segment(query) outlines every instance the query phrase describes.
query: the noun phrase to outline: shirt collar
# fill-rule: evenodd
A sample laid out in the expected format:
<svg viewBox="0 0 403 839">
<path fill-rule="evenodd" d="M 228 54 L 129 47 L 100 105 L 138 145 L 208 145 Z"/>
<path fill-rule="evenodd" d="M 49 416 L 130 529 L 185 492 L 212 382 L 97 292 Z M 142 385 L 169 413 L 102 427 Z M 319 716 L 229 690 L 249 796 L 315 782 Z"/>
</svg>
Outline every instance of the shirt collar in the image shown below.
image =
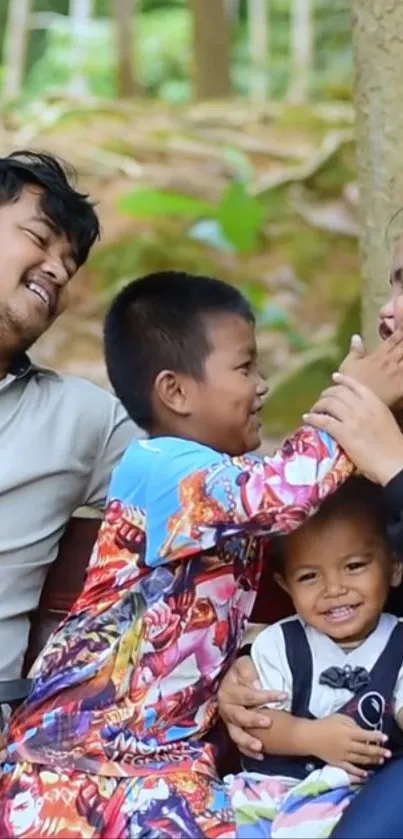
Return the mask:
<svg viewBox="0 0 403 839">
<path fill-rule="evenodd" d="M 5 378 L 0 380 L 0 389 L 2 389 L 16 380 L 22 379 L 33 373 L 41 375 L 58 375 L 54 371 L 36 364 L 31 359 L 26 353 L 20 353 L 13 361 Z"/>
<path fill-rule="evenodd" d="M 22 378 L 35 368 L 35 366 L 29 357 L 26 353 L 22 353 L 14 359 L 9 369 L 8 374 L 17 379 Z"/>
</svg>

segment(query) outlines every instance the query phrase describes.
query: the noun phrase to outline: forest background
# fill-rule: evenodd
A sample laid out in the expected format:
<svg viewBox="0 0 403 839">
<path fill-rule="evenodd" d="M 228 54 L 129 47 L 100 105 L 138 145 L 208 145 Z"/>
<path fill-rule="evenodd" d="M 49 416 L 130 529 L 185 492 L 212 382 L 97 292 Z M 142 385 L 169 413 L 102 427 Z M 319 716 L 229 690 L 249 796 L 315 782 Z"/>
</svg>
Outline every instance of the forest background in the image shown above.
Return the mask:
<svg viewBox="0 0 403 839">
<path fill-rule="evenodd" d="M 106 384 L 101 348 L 102 317 L 111 295 L 126 281 L 149 271 L 170 268 L 209 273 L 238 284 L 256 308 L 260 355 L 271 389 L 264 416 L 266 447 L 270 446 L 296 425 L 346 351 L 350 334 L 361 329 L 361 311 L 369 342 L 374 340 L 375 309 L 387 292 L 387 274 L 393 240 L 400 235 L 400 214 L 387 231 L 388 218 L 403 204 L 403 175 L 395 177 L 398 164 L 397 138 L 403 134 L 398 108 L 403 76 L 402 38 L 396 42 L 396 28 L 403 34 L 403 10 L 392 0 L 380 5 L 375 0 L 112 0 L 4 0 L 0 3 L 1 93 L 0 154 L 22 147 L 45 149 L 64 157 L 76 167 L 79 178 L 97 202 L 103 225 L 103 239 L 74 282 L 71 308 L 39 343 L 34 351 L 42 363 Z M 392 122 L 385 149 L 379 145 L 384 116 Z"/>
</svg>

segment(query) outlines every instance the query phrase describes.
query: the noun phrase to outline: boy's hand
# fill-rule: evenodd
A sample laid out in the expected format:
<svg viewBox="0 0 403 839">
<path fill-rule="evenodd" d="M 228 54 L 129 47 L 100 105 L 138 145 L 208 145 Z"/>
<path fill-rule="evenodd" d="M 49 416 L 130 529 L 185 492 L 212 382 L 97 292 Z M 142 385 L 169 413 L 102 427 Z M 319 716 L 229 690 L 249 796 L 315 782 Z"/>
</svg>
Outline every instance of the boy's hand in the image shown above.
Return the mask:
<svg viewBox="0 0 403 839">
<path fill-rule="evenodd" d="M 242 656 L 234 662 L 222 681 L 218 694 L 219 713 L 225 724 L 231 738 L 241 752 L 247 756 L 259 760 L 263 759 L 263 745 L 257 738 L 250 735 L 246 729 L 270 728 L 271 722 L 266 710 L 263 714 L 258 709 L 266 703 L 281 701 L 286 698 L 286 694 L 276 691 L 268 691 L 260 689 L 257 679 L 257 673 L 252 660 L 249 656 Z"/>
<path fill-rule="evenodd" d="M 350 718 L 343 714 L 336 714 L 323 719 L 313 721 L 308 735 L 311 742 L 312 753 L 326 763 L 343 769 L 349 774 L 361 779 L 367 777 L 367 772 L 360 767 L 375 765 L 381 765 L 391 757 L 391 753 L 385 746 L 387 736 L 378 731 L 370 731 L 362 729 Z"/>
<path fill-rule="evenodd" d="M 349 353 L 340 366 L 341 373 L 360 382 L 371 389 L 383 403 L 391 407 L 397 404 L 403 397 L 403 329 L 399 328 L 375 350 L 367 355 L 364 345 L 360 336 L 353 336 Z"/>
<path fill-rule="evenodd" d="M 361 473 L 374 482 L 385 485 L 403 469 L 403 436 L 391 412 L 375 395 L 371 390 L 354 380 L 339 373 L 333 375 L 335 385 L 325 390 L 309 414 L 304 415 L 304 421 L 319 429 L 325 430 L 337 440 Z"/>
</svg>

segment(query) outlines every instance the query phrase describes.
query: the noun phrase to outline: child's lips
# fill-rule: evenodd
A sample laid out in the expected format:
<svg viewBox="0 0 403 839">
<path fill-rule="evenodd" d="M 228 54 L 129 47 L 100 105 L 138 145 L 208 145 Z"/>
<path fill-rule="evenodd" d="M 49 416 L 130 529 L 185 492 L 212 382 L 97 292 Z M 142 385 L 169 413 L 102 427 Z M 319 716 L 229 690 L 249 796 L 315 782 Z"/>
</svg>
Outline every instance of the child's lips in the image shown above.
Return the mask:
<svg viewBox="0 0 403 839">
<path fill-rule="evenodd" d="M 333 623 L 341 623 L 350 620 L 354 615 L 359 607 L 359 603 L 354 605 L 349 605 L 337 606 L 330 609 L 323 613 L 327 620 Z"/>
<path fill-rule="evenodd" d="M 251 412 L 250 417 L 251 420 L 253 424 L 254 425 L 258 428 L 262 427 L 262 422 L 260 414 L 261 408 L 260 408 L 255 411 Z"/>
<path fill-rule="evenodd" d="M 392 329 L 385 320 L 381 320 L 380 322 L 378 331 L 381 339 L 385 340 L 390 337 L 393 333 Z"/>
</svg>

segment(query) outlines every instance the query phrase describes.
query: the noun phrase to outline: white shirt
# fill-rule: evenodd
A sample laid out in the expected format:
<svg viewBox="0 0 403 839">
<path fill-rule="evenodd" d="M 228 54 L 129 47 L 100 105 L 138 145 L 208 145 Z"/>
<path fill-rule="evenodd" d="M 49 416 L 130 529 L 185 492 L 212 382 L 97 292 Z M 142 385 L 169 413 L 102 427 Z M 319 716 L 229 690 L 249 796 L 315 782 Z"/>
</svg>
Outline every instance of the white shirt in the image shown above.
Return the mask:
<svg viewBox="0 0 403 839">
<path fill-rule="evenodd" d="M 287 699 L 281 702 L 271 703 L 266 706 L 280 710 L 291 711 L 293 688 L 291 672 L 288 664 L 284 636 L 281 626 L 288 621 L 298 619 L 303 626 L 311 652 L 313 681 L 312 685 L 309 710 L 315 718 L 323 718 L 336 713 L 353 698 L 353 693 L 347 689 L 336 689 L 319 683 L 320 674 L 327 668 L 332 666 L 345 667 L 347 663 L 352 667 L 365 667 L 368 671 L 372 669 L 384 649 L 397 622 L 397 617 L 384 613 L 380 618 L 376 629 L 358 646 L 345 652 L 335 641 L 305 623 L 296 615 L 274 624 L 260 633 L 252 645 L 252 658 L 257 670 L 263 689 L 283 691 L 287 693 Z M 393 700 L 396 715 L 403 706 L 403 648 L 402 650 L 402 666 L 399 672 L 395 688 Z"/>
</svg>

